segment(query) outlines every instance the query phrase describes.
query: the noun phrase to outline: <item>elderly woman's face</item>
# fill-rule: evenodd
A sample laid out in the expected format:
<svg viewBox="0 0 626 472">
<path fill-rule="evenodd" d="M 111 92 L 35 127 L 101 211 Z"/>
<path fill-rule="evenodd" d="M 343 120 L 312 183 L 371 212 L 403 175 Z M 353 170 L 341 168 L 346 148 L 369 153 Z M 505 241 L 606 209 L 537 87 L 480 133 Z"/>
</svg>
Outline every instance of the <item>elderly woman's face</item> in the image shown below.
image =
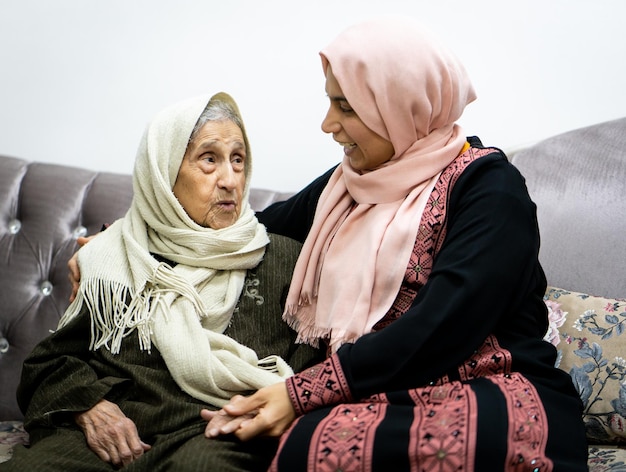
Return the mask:
<svg viewBox="0 0 626 472">
<path fill-rule="evenodd" d="M 241 211 L 245 180 L 246 149 L 241 129 L 235 123 L 229 121 L 209 121 L 199 130 L 195 138 L 189 144 L 182 162 L 173 188 L 173 192 L 191 219 L 201 226 L 217 229 L 225 228 L 235 223 Z"/>
</svg>

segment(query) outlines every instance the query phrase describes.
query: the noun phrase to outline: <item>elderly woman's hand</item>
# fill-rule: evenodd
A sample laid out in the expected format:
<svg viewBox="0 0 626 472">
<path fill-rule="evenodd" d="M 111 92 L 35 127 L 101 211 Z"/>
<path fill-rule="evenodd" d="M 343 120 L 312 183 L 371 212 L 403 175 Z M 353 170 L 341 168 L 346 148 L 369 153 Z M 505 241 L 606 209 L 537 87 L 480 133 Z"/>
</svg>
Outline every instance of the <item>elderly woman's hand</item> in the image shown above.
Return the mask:
<svg viewBox="0 0 626 472">
<path fill-rule="evenodd" d="M 278 437 L 286 431 L 296 417 L 293 407 L 289 398 L 285 383 L 281 382 L 261 389 L 249 397 L 234 396 L 231 400 L 220 412 L 214 413 L 205 431 L 205 435 L 212 437 L 222 434 L 234 433 L 239 439 L 245 441 L 259 435 Z"/>
<path fill-rule="evenodd" d="M 75 420 L 85 434 L 88 446 L 95 453 L 105 462 L 110 462 L 117 467 L 126 466 L 152 447 L 140 440 L 135 423 L 123 414 L 120 408 L 115 404 L 106 400 L 102 400 L 93 407 L 85 412 L 75 414 Z"/>
<path fill-rule="evenodd" d="M 80 269 L 79 271 L 77 252 L 75 252 L 68 262 L 69 275 L 68 276 L 72 287 L 72 291 L 70 297 L 70 303 L 74 300 L 78 291 L 79 284 L 80 280 Z M 92 235 L 87 237 L 77 237 L 77 243 L 82 247 L 97 235 Z"/>
</svg>

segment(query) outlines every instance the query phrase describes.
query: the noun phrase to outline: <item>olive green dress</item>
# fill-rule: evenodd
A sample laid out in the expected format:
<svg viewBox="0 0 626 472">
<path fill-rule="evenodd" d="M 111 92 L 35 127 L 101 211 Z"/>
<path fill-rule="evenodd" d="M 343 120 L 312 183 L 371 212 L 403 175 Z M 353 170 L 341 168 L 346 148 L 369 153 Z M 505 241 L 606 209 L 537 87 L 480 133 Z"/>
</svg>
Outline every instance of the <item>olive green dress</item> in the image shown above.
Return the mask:
<svg viewBox="0 0 626 472">
<path fill-rule="evenodd" d="M 151 445 L 151 449 L 123 470 L 128 471 L 247 471 L 266 470 L 276 450 L 276 439 L 260 438 L 244 443 L 232 436 L 210 439 L 204 437 L 206 422 L 199 417 L 201 408 L 216 408 L 192 397 L 182 391 L 172 378 L 162 357 L 153 345 L 150 353 L 140 350 L 135 332 L 124 339 L 120 353 L 114 356 L 108 349 L 90 350 L 90 320 L 86 312 L 68 325 L 42 341 L 25 361 L 18 397 L 19 404 L 25 413 L 25 426 L 30 435 L 30 447 L 16 446 L 12 459 L 0 465 L 0 471 L 44 470 L 49 471 L 100 471 L 115 470 L 114 466 L 101 460 L 87 445 L 83 431 L 72 421 L 72 413 L 86 410 L 102 399 L 115 402 L 136 425 L 141 439 Z M 271 241 L 264 259 L 258 267 L 248 272 L 238 306 L 226 333 L 256 351 L 260 359 L 272 353 L 280 355 L 297 371 L 319 360 L 318 353 L 308 346 L 294 344 L 295 334 L 281 319 L 282 309 L 292 272 L 301 244 L 284 236 L 270 235 Z"/>
</svg>

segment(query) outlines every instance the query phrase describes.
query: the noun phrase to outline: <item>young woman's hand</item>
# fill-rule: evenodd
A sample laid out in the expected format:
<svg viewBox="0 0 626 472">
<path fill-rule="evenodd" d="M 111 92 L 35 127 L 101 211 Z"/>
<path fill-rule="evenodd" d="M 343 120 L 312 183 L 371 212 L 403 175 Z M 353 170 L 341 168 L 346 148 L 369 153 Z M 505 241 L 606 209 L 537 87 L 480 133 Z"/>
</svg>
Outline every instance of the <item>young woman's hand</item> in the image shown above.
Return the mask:
<svg viewBox="0 0 626 472">
<path fill-rule="evenodd" d="M 205 436 L 210 437 L 215 437 L 220 435 L 233 433 L 240 439 L 245 441 L 260 435 L 274 437 L 279 437 L 289 428 L 296 416 L 287 391 L 285 383 L 281 382 L 261 389 L 247 398 L 239 395 L 233 397 L 228 404 L 224 406 L 222 410 L 215 412 L 205 410 L 201 413 L 203 418 L 209 421 L 205 430 Z"/>
<path fill-rule="evenodd" d="M 70 303 L 74 300 L 78 291 L 79 284 L 80 280 L 80 272 L 78 264 L 77 252 L 75 252 L 68 262 L 69 275 L 68 276 L 72 287 L 72 291 L 70 297 Z M 96 235 L 95 234 L 90 236 L 84 237 L 78 237 L 77 242 L 81 247 L 93 239 Z"/>
</svg>

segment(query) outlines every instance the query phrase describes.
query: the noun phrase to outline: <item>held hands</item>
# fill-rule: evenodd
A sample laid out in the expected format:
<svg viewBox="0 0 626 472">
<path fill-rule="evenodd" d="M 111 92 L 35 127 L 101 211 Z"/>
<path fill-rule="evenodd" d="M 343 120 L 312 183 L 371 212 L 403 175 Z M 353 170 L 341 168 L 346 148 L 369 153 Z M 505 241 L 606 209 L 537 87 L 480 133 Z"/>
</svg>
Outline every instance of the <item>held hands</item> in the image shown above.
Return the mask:
<svg viewBox="0 0 626 472">
<path fill-rule="evenodd" d="M 72 292 L 69 301 L 72 302 L 75 298 L 78 291 L 79 284 L 80 280 L 80 273 L 78 263 L 77 252 L 75 252 L 68 262 L 69 275 L 68 275 L 72 288 Z M 77 238 L 77 243 L 82 247 L 97 235 L 92 235 L 87 237 L 81 237 Z"/>
<path fill-rule="evenodd" d="M 82 413 L 75 414 L 75 420 L 84 432 L 89 448 L 105 462 L 110 462 L 117 467 L 126 466 L 149 450 L 151 446 L 145 443 L 140 439 L 134 422 L 124 415 L 117 405 L 106 400 L 102 400 L 93 407 Z"/>
<path fill-rule="evenodd" d="M 203 409 L 201 412 L 201 417 L 209 423 L 205 429 L 205 437 L 216 437 L 222 434 L 230 434 L 235 432 L 244 421 L 254 418 L 258 412 L 255 411 L 238 416 L 232 416 L 227 413 L 223 409 L 218 411 Z M 238 396 L 231 398 L 231 401 L 235 400 Z"/>
<path fill-rule="evenodd" d="M 209 422 L 205 430 L 205 436 L 210 438 L 225 434 L 234 433 L 241 441 L 246 441 L 260 435 L 278 437 L 286 431 L 296 417 L 294 410 L 288 395 L 285 383 L 281 382 L 261 389 L 247 398 L 239 395 L 233 397 L 230 402 L 218 411 L 202 410 L 201 417 Z"/>
</svg>

